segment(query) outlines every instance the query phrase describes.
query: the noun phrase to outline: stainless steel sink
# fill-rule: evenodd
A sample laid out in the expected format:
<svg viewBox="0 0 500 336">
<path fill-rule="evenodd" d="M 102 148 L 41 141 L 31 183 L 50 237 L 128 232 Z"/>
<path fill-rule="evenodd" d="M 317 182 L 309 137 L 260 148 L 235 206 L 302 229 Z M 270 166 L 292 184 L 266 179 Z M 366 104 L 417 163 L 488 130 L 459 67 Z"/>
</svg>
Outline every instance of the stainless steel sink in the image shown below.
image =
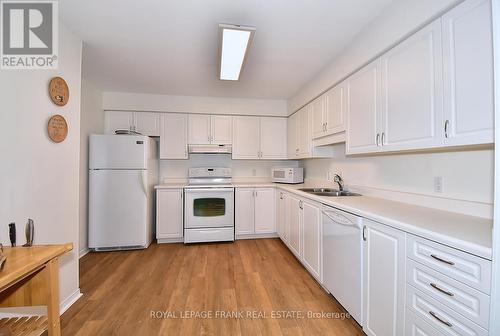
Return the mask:
<svg viewBox="0 0 500 336">
<path fill-rule="evenodd" d="M 352 196 L 362 196 L 359 194 L 346 191 L 341 191 L 336 189 L 328 188 L 302 188 L 298 190 L 300 190 L 314 195 L 321 196 L 333 197 Z"/>
</svg>

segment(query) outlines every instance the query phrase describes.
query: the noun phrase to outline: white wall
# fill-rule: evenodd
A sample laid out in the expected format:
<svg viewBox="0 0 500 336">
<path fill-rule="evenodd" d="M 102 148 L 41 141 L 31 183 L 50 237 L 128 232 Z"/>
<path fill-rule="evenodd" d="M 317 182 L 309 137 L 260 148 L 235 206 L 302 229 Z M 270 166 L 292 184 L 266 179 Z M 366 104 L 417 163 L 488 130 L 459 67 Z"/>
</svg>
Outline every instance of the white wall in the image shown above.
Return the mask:
<svg viewBox="0 0 500 336">
<path fill-rule="evenodd" d="M 328 171 L 341 174 L 347 186 L 361 189 L 365 192 L 372 192 L 378 196 L 386 197 L 413 203 L 417 203 L 419 198 L 427 200 L 422 205 L 450 210 L 451 201 L 460 206 L 453 209 L 454 211 L 492 218 L 493 190 L 494 153 L 492 149 L 446 152 L 405 154 L 361 157 L 345 157 L 345 145 L 335 145 L 335 155 L 333 159 L 314 159 L 306 160 L 300 164 L 305 168 L 305 181 L 315 181 L 320 183 L 326 180 Z M 434 193 L 434 179 L 437 175 L 443 177 L 443 193 Z"/>
<path fill-rule="evenodd" d="M 292 97 L 288 101 L 288 112 L 291 114 L 332 86 L 348 76 L 402 39 L 428 21 L 462 0 L 399 0 L 393 2 L 384 9 L 378 17 L 363 29 L 346 49 L 333 60 L 331 64 L 324 69 Z"/>
<path fill-rule="evenodd" d="M 104 115 L 102 109 L 102 93 L 100 89 L 96 87 L 93 83 L 85 79 L 82 79 L 81 102 L 80 149 L 80 181 L 79 185 L 80 191 L 79 220 L 79 255 L 81 256 L 88 252 L 88 135 L 94 133 L 104 133 Z"/>
<path fill-rule="evenodd" d="M 0 70 L 0 124 L 2 128 L 0 135 L 0 152 L 2 156 L 0 167 L 0 239 L 3 244 L 9 245 L 9 240 L 7 224 L 11 222 L 17 222 L 18 244 L 22 245 L 25 241 L 23 232 L 27 218 L 33 218 L 35 225 L 34 244 L 74 243 L 74 250 L 60 258 L 60 299 L 63 305 L 79 296 L 78 237 L 80 123 L 81 55 L 82 41 L 60 24 L 59 57 L 59 70 Z M 55 76 L 62 76 L 67 82 L 71 93 L 67 106 L 59 107 L 52 103 L 47 93 L 49 80 Z M 47 121 L 54 114 L 61 114 L 67 119 L 69 134 L 64 142 L 57 144 L 52 142 L 47 135 Z"/>
<path fill-rule="evenodd" d="M 188 168 L 195 167 L 203 167 L 207 166 L 222 167 L 231 167 L 234 181 L 240 182 L 251 181 L 271 181 L 271 167 L 298 167 L 298 161 L 291 161 L 245 160 L 231 160 L 231 156 L 226 154 L 191 154 L 189 160 L 160 160 L 160 182 L 165 182 L 165 180 L 172 182 L 179 181 L 185 181 L 187 178 Z"/>
<path fill-rule="evenodd" d="M 214 97 L 176 96 L 133 93 L 105 92 L 103 95 L 103 110 L 127 110 L 138 111 L 171 112 L 200 113 L 217 114 L 261 115 L 270 116 L 287 116 L 287 104 L 285 100 L 232 98 Z"/>
</svg>

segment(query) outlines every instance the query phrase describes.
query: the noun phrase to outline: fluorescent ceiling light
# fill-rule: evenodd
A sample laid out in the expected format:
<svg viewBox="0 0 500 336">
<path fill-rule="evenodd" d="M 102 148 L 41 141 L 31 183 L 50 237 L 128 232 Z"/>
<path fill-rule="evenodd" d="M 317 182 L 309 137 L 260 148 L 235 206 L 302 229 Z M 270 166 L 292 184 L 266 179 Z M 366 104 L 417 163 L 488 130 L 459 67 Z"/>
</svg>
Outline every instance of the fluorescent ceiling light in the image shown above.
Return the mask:
<svg viewBox="0 0 500 336">
<path fill-rule="evenodd" d="M 220 80 L 228 80 L 235 81 L 239 80 L 240 74 L 245 62 L 248 49 L 252 41 L 255 30 L 255 28 L 235 25 L 219 24 L 219 28 L 221 36 L 220 57 Z"/>
</svg>

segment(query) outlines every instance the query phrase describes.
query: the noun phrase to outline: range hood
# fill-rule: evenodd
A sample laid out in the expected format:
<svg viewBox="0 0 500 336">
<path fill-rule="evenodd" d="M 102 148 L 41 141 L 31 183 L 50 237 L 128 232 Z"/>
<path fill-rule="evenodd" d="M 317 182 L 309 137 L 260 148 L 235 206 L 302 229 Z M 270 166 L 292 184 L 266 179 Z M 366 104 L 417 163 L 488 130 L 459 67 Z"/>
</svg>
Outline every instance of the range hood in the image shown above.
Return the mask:
<svg viewBox="0 0 500 336">
<path fill-rule="evenodd" d="M 231 154 L 232 152 L 232 146 L 230 145 L 189 145 L 189 153 L 192 154 Z"/>
</svg>

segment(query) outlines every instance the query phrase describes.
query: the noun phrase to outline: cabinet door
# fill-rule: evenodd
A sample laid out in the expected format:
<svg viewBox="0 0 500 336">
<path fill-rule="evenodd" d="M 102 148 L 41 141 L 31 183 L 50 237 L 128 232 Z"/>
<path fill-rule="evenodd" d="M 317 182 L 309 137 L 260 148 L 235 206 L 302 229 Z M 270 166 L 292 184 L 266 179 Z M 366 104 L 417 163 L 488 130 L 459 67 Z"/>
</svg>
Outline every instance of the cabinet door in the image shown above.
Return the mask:
<svg viewBox="0 0 500 336">
<path fill-rule="evenodd" d="M 210 136 L 211 126 L 211 119 L 210 115 L 189 114 L 188 121 L 188 128 L 189 132 L 188 141 L 189 144 L 210 144 L 211 140 L 211 134 Z"/>
<path fill-rule="evenodd" d="M 237 117 L 233 117 L 233 140 L 232 159 L 259 159 L 260 144 L 259 142 L 260 136 L 260 117 L 253 117 L 239 116 Z"/>
<path fill-rule="evenodd" d="M 134 122 L 133 112 L 117 111 L 105 111 L 105 134 L 114 134 L 116 130 L 133 130 L 133 120 Z"/>
<path fill-rule="evenodd" d="M 307 201 L 303 201 L 303 215 L 302 219 L 303 221 L 302 225 L 303 231 L 303 261 L 305 265 L 314 277 L 320 281 L 321 281 L 322 241 L 321 209 L 319 205 L 315 203 Z"/>
<path fill-rule="evenodd" d="M 311 149 L 312 141 L 310 129 L 310 114 L 311 106 L 309 105 L 302 109 L 298 113 L 298 122 L 297 126 L 298 130 L 298 156 L 301 158 L 306 158 L 311 156 Z"/>
<path fill-rule="evenodd" d="M 213 115 L 211 118 L 211 144 L 232 144 L 232 116 L 228 116 Z"/>
<path fill-rule="evenodd" d="M 302 209 L 300 208 L 302 203 L 299 199 L 295 197 L 288 193 L 286 200 L 286 220 L 289 226 L 289 236 L 288 245 L 294 254 L 299 258 L 301 257 L 301 223 Z"/>
<path fill-rule="evenodd" d="M 442 145 L 442 61 L 441 38 L 441 20 L 436 20 L 382 56 L 382 98 L 381 118 L 382 122 L 380 140 L 381 150 L 404 150 L 436 147 Z"/>
<path fill-rule="evenodd" d="M 276 233 L 276 216 L 275 209 L 276 205 L 275 200 L 275 188 L 255 188 L 255 234 L 264 233 Z"/>
<path fill-rule="evenodd" d="M 280 237 L 282 241 L 286 242 L 285 235 L 285 194 L 286 193 L 281 190 L 277 190 L 276 193 L 276 230 L 279 237 Z"/>
<path fill-rule="evenodd" d="M 336 86 L 326 93 L 325 123 L 326 133 L 328 135 L 337 133 L 345 131 L 346 103 L 346 86 L 345 82 Z"/>
<path fill-rule="evenodd" d="M 260 120 L 260 157 L 263 159 L 287 159 L 287 118 L 263 117 Z"/>
<path fill-rule="evenodd" d="M 160 136 L 160 118 L 159 113 L 147 112 L 134 112 L 134 120 L 135 130 L 140 133 L 144 135 L 151 136 Z"/>
<path fill-rule="evenodd" d="M 297 157 L 298 155 L 298 133 L 297 129 L 298 121 L 298 112 L 297 112 L 287 118 L 287 147 L 288 157 L 289 159 L 293 159 Z"/>
<path fill-rule="evenodd" d="M 156 220 L 156 235 L 157 239 L 174 238 L 183 238 L 183 189 L 157 189 L 156 209 L 157 213 Z"/>
<path fill-rule="evenodd" d="M 380 58 L 365 67 L 350 77 L 347 81 L 347 123 L 346 154 L 366 153 L 378 150 L 377 141 L 377 137 L 379 124 L 378 117 L 380 93 Z"/>
<path fill-rule="evenodd" d="M 460 145 L 494 143 L 494 96 L 492 24 L 491 0 L 472 0 L 464 2 L 447 13 L 442 17 L 443 31 L 444 80 L 444 104 L 447 136 L 445 140 L 445 145 Z"/>
<path fill-rule="evenodd" d="M 235 193 L 235 232 L 237 235 L 246 234 L 254 234 L 255 232 L 254 224 L 255 216 L 255 192 L 253 188 L 236 188 Z"/>
<path fill-rule="evenodd" d="M 313 138 L 318 138 L 326 135 L 326 117 L 325 119 L 326 99 L 327 101 L 326 95 L 322 95 L 316 99 L 311 103 L 311 110 L 312 128 Z"/>
<path fill-rule="evenodd" d="M 366 220 L 364 254 L 364 268 L 363 272 L 364 278 L 363 284 L 364 290 L 364 322 L 363 331 L 370 336 L 394 336 L 403 335 L 404 319 L 405 259 L 405 233 L 387 226 Z"/>
<path fill-rule="evenodd" d="M 160 118 L 160 159 L 188 159 L 188 154 L 187 149 L 188 119 L 186 114 L 163 113 Z"/>
</svg>

